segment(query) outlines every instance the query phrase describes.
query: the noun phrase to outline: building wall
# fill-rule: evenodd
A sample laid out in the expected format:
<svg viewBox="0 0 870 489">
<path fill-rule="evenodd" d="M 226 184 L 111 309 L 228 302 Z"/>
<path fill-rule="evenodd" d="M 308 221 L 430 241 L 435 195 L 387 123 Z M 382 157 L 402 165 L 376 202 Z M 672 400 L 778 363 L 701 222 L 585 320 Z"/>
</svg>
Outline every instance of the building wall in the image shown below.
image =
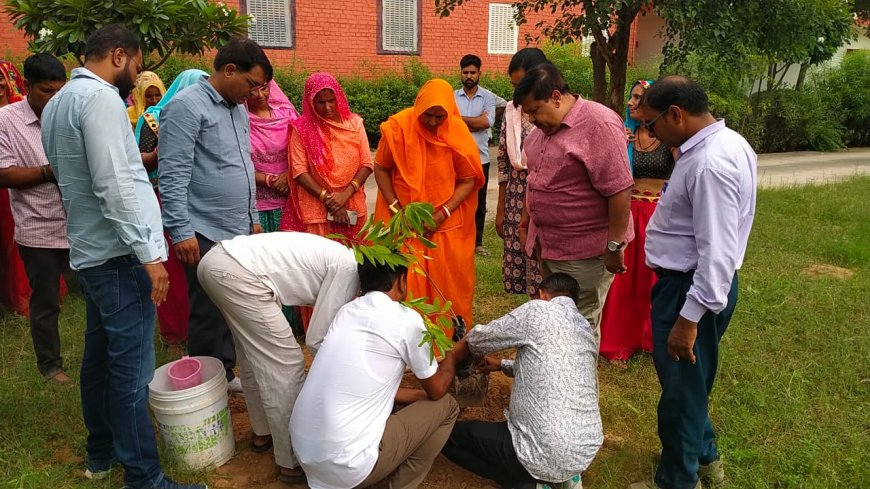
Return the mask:
<svg viewBox="0 0 870 489">
<path fill-rule="evenodd" d="M 644 15 L 638 15 L 635 21 L 635 28 L 636 36 L 634 39 L 634 52 L 633 63 L 642 65 L 660 60 L 662 56 L 663 39 L 659 34 L 664 32 L 665 22 L 662 18 L 651 12 Z"/>
<path fill-rule="evenodd" d="M 298 65 L 310 70 L 323 70 L 338 74 L 369 73 L 378 69 L 399 69 L 409 61 L 410 55 L 378 54 L 377 23 L 377 0 L 295 0 L 295 49 L 267 50 L 271 59 L 281 65 Z M 463 55 L 472 53 L 481 57 L 484 70 L 506 71 L 511 55 L 488 55 L 489 3 L 510 3 L 510 1 L 494 2 L 483 0 L 472 0 L 460 6 L 446 19 L 435 16 L 435 0 L 423 0 L 422 5 L 422 23 L 419 40 L 420 54 L 417 58 L 436 73 L 444 73 L 459 69 L 458 62 Z M 537 16 L 520 28 L 517 48 L 525 47 L 524 36 L 533 31 L 535 23 L 545 17 Z M 239 9 L 239 0 L 229 0 L 228 5 Z"/>
<path fill-rule="evenodd" d="M 6 58 L 24 58 L 27 54 L 28 43 L 21 31 L 16 30 L 12 22 L 6 13 L 0 12 L 0 52 Z"/>
</svg>

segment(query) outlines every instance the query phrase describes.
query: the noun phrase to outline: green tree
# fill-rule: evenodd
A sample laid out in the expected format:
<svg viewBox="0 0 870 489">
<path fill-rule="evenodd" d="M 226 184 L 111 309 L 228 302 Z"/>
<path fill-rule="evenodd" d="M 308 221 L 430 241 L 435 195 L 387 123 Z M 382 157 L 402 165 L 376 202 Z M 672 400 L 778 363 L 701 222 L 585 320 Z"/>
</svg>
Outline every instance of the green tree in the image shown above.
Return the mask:
<svg viewBox="0 0 870 489">
<path fill-rule="evenodd" d="M 17 28 L 23 31 L 30 40 L 30 49 L 35 52 L 47 52 L 59 56 L 72 54 L 82 65 L 86 40 L 91 33 L 106 25 L 115 23 L 128 26 L 140 36 L 146 57 L 145 69 L 157 69 L 174 53 L 201 55 L 207 50 L 219 47 L 233 38 L 247 33 L 249 22 L 255 21 L 252 17 L 239 14 L 235 9 L 228 8 L 221 2 L 215 3 L 205 0 L 7 0 L 5 10 Z"/>
<path fill-rule="evenodd" d="M 764 65 L 764 75 L 759 83 L 765 82 L 767 91 L 780 88 L 789 69 L 796 64 L 800 66 L 796 89 L 803 85 L 808 68 L 830 59 L 841 45 L 856 37 L 852 0 L 742 0 L 738 2 L 724 2 L 701 0 L 669 0 L 657 3 L 657 10 L 666 21 L 665 64 L 662 71 L 670 70 L 684 62 L 690 53 L 714 57 L 731 65 L 745 67 L 753 60 Z"/>
<path fill-rule="evenodd" d="M 519 25 L 525 24 L 529 13 L 547 12 L 558 14 L 552 22 L 539 21 L 535 26 L 543 36 L 558 44 L 572 43 L 590 35 L 594 40 L 590 52 L 593 68 L 593 99 L 606 105 L 621 114 L 624 106 L 631 26 L 638 14 L 652 4 L 652 0 L 522 0 L 514 3 L 517 11 L 515 17 Z M 458 6 L 469 0 L 435 0 L 436 14 L 445 18 Z M 540 36 L 532 38 L 538 40 Z"/>
</svg>

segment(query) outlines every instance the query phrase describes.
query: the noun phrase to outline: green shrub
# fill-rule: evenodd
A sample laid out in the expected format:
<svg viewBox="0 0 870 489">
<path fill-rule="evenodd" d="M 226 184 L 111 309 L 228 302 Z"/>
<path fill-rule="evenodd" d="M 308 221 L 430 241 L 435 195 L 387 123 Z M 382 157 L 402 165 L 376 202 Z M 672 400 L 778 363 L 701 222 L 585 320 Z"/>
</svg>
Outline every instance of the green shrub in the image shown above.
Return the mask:
<svg viewBox="0 0 870 489">
<path fill-rule="evenodd" d="M 790 89 L 782 89 L 754 94 L 751 99 L 753 109 L 750 117 L 763 124 L 762 138 L 755 142 L 757 151 L 765 153 L 804 150 L 831 151 L 845 147 L 843 140 L 843 128 L 826 103 L 824 96 L 821 92 L 811 90 L 797 91 Z"/>
<path fill-rule="evenodd" d="M 565 45 L 558 45 L 547 43 L 541 47 L 550 62 L 551 62 L 559 69 L 572 92 L 581 94 L 585 99 L 591 97 L 593 85 L 592 68 L 591 60 L 588 56 L 584 57 L 581 53 L 582 49 L 581 45 L 576 43 Z"/>
<path fill-rule="evenodd" d="M 180 72 L 190 69 L 200 69 L 210 73 L 213 71 L 212 60 L 203 57 L 183 56 L 171 56 L 165 61 L 163 65 L 154 71 L 161 79 L 167 88 L 168 88 Z"/>
<path fill-rule="evenodd" d="M 856 51 L 846 55 L 839 66 L 828 68 L 812 78 L 811 89 L 822 93 L 831 104 L 834 112 L 845 129 L 844 134 L 846 144 L 852 146 L 870 146 L 870 51 Z"/>
<path fill-rule="evenodd" d="M 367 80 L 360 77 L 351 77 L 340 80 L 347 97 L 351 110 L 358 114 L 363 118 L 370 145 L 376 147 L 380 138 L 379 126 L 391 115 L 413 105 L 419 87 L 406 77 L 408 73 L 404 76 L 396 74 L 385 74 L 373 80 Z"/>
</svg>

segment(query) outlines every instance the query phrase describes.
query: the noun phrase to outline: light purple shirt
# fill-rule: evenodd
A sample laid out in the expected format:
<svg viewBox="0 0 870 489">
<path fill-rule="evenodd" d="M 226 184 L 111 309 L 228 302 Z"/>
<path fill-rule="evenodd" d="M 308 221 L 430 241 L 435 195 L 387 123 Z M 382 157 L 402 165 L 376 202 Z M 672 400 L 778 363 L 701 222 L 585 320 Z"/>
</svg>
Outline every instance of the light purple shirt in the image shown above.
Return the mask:
<svg viewBox="0 0 870 489">
<path fill-rule="evenodd" d="M 679 148 L 679 156 L 670 180 L 666 185 L 661 199 L 648 225 L 645 249 L 647 266 L 678 271 L 696 270 L 680 316 L 697 323 L 708 310 L 717 314 L 726 307 L 734 273 L 741 268 L 754 216 L 756 201 L 756 154 L 741 135 L 725 126 L 723 119 L 698 132 Z"/>
</svg>

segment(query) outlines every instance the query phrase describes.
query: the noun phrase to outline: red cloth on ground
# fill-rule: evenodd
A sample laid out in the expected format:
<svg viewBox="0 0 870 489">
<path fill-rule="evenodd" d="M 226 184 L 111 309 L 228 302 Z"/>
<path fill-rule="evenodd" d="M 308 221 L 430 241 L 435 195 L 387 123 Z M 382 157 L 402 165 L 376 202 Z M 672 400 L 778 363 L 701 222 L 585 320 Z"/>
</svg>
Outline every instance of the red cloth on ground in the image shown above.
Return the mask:
<svg viewBox="0 0 870 489">
<path fill-rule="evenodd" d="M 625 262 L 629 272 L 615 276 L 607 297 L 602 313 L 600 354 L 610 360 L 626 360 L 639 350 L 652 352 L 651 313 L 650 292 L 657 279 L 652 269 L 646 265 L 644 249 L 647 225 L 656 207 L 657 203 L 638 200 L 633 198 L 631 202 L 631 209 L 635 234 L 634 240 L 629 243 L 624 252 Z"/>
</svg>

